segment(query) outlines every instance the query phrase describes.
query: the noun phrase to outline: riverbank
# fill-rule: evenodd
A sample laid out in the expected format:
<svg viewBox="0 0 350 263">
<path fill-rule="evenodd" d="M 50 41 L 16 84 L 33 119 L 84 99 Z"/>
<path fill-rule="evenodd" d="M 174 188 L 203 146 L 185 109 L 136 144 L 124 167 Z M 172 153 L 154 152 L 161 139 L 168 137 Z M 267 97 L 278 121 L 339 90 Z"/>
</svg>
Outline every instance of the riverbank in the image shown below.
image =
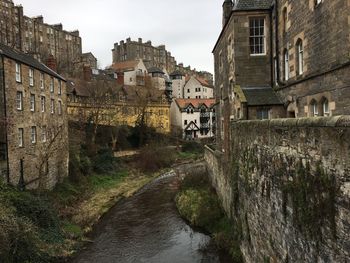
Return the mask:
<svg viewBox="0 0 350 263">
<path fill-rule="evenodd" d="M 215 191 L 211 186 L 208 177 L 204 174 L 197 174 L 195 175 L 188 175 L 183 178 L 181 183 L 180 190 L 175 199 L 176 206 L 181 216 L 193 226 L 198 227 L 210 234 L 217 248 L 229 253 L 234 263 L 244 262 L 239 246 L 240 230 L 235 228 L 223 211 Z"/>
<path fill-rule="evenodd" d="M 95 161 L 88 160 L 85 156 L 78 156 L 74 169 L 81 172 L 90 170 L 89 175 L 80 174 L 80 176 L 67 178 L 52 191 L 21 191 L 0 182 L 0 261 L 5 263 L 18 262 L 38 263 L 43 262 L 63 262 L 89 241 L 87 235 L 102 216 L 120 200 L 131 196 L 151 181 L 169 169 L 171 165 L 195 159 L 202 155 L 185 152 L 165 152 L 154 148 L 143 151 L 139 156 L 120 159 L 111 158 L 104 152 L 97 156 Z M 89 164 L 93 168 L 88 168 Z"/>
</svg>

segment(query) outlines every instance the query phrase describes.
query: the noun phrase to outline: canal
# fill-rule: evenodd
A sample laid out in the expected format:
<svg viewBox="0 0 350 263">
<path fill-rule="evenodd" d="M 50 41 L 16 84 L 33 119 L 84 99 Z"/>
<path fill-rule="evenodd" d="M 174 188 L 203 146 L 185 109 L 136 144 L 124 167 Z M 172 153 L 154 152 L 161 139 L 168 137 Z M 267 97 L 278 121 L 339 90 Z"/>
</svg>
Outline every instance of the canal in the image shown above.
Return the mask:
<svg viewBox="0 0 350 263">
<path fill-rule="evenodd" d="M 95 227 L 91 237 L 92 242 L 70 262 L 75 263 L 127 263 L 135 262 L 158 263 L 191 263 L 202 262 L 225 263 L 231 262 L 226 255 L 223 255 L 217 251 L 211 243 L 210 237 L 193 229 L 183 220 L 180 217 L 175 206 L 174 198 L 179 188 L 179 180 L 174 172 L 169 172 L 150 183 L 135 195 L 121 201 L 108 212 Z"/>
</svg>

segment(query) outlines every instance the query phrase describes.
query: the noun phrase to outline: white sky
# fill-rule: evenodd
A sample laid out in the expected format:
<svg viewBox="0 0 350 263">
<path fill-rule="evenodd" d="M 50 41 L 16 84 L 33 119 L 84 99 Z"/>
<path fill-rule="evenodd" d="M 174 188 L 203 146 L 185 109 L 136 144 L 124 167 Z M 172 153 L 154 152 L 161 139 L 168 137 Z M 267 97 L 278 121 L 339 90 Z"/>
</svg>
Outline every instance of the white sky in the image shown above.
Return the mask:
<svg viewBox="0 0 350 263">
<path fill-rule="evenodd" d="M 211 52 L 218 37 L 221 29 L 221 8 L 223 0 L 145 0 L 18 0 L 14 0 L 15 4 L 22 4 L 24 8 L 24 15 L 31 16 L 44 15 L 44 22 L 49 24 L 62 23 L 65 30 L 79 29 L 82 40 L 84 53 L 90 51 L 97 57 L 101 68 L 111 64 L 113 44 L 129 37 L 133 40 L 137 40 L 140 36 L 144 41 L 151 40 L 153 45 L 165 44 L 167 49 L 176 59 L 178 63 L 183 62 L 185 66 L 190 65 L 198 70 L 205 70 L 213 73 L 213 56 Z"/>
</svg>

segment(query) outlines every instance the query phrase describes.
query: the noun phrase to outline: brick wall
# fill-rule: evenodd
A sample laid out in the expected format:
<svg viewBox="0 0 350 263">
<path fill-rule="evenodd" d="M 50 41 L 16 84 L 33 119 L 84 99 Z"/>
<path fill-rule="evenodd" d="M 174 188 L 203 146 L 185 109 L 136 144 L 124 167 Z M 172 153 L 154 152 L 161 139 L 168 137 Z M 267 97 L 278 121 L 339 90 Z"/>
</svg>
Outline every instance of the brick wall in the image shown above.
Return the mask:
<svg viewBox="0 0 350 263">
<path fill-rule="evenodd" d="M 350 242 L 349 238 L 350 228 L 350 180 L 349 176 L 350 166 L 350 117 L 339 117 L 288 119 L 281 119 L 262 121 L 245 121 L 232 123 L 231 162 L 224 162 L 221 153 L 207 148 L 205 157 L 213 184 L 222 200 L 224 208 L 241 230 L 242 239 L 241 248 L 247 262 L 316 262 L 348 262 L 350 258 Z"/>
</svg>

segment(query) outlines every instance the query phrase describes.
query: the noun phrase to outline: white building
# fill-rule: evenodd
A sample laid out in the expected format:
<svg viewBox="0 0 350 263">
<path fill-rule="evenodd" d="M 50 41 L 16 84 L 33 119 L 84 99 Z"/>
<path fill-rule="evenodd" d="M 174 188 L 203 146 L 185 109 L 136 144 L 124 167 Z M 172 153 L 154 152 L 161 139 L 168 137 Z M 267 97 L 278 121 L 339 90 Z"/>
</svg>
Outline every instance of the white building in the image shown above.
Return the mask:
<svg viewBox="0 0 350 263">
<path fill-rule="evenodd" d="M 184 74 L 179 71 L 176 71 L 170 74 L 170 78 L 172 82 L 172 86 L 173 96 L 175 98 L 184 98 L 184 87 L 186 83 L 186 79 Z"/>
<path fill-rule="evenodd" d="M 172 102 L 171 109 L 171 123 L 173 131 L 181 131 L 184 139 L 192 140 L 193 139 L 209 138 L 214 136 L 216 128 L 215 126 L 216 122 L 215 119 L 216 117 L 214 105 L 215 103 L 215 99 L 176 99 Z"/>
<path fill-rule="evenodd" d="M 115 70 L 118 73 L 123 73 L 124 75 L 124 84 L 127 85 L 144 85 L 145 79 L 145 77 L 147 73 L 147 69 L 145 65 L 142 60 L 134 60 L 130 61 L 126 61 L 115 63 L 110 67 Z"/>
<path fill-rule="evenodd" d="M 209 99 L 214 97 L 213 89 L 212 85 L 211 87 L 206 80 L 197 77 L 191 76 L 186 81 L 186 83 L 184 87 L 184 94 L 183 98 L 192 99 Z"/>
</svg>

